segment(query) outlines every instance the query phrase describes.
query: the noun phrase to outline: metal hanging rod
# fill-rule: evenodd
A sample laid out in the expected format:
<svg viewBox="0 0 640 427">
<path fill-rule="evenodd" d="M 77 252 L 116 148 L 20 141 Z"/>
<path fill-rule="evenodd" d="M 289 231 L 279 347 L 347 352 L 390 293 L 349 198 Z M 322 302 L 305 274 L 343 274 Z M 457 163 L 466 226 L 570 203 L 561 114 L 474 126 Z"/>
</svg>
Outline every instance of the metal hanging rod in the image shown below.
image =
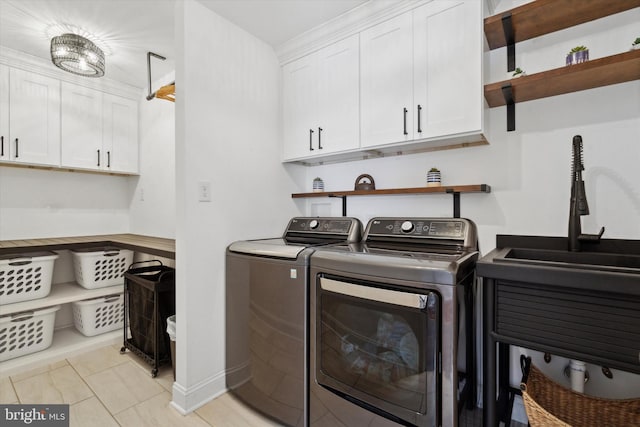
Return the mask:
<svg viewBox="0 0 640 427">
<path fill-rule="evenodd" d="M 147 100 L 151 100 L 155 98 L 163 99 L 175 102 L 175 81 L 167 85 L 163 86 L 153 93 L 152 88 L 151 65 L 151 56 L 152 56 L 161 60 L 166 60 L 166 57 L 157 54 L 152 52 L 147 52 L 148 83 L 148 94 L 146 98 Z"/>
</svg>

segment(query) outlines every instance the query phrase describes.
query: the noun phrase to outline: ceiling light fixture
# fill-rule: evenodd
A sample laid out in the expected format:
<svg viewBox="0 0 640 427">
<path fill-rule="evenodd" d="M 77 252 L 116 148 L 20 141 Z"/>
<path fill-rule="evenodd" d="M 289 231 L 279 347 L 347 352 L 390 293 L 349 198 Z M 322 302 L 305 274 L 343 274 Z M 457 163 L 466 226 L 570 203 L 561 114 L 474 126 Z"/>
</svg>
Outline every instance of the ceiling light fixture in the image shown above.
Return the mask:
<svg viewBox="0 0 640 427">
<path fill-rule="evenodd" d="M 100 77 L 104 75 L 105 71 L 105 61 L 103 51 L 91 41 L 77 34 L 68 33 L 60 36 L 52 37 L 50 51 L 53 64 L 64 70 L 78 75 L 90 77 Z"/>
</svg>

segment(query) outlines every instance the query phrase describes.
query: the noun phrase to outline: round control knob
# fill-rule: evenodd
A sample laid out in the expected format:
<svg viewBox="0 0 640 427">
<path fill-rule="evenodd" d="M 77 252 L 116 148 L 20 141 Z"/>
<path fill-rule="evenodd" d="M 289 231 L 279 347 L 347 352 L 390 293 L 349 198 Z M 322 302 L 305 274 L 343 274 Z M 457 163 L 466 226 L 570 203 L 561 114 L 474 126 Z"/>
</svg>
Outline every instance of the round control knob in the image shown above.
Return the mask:
<svg viewBox="0 0 640 427">
<path fill-rule="evenodd" d="M 404 221 L 401 225 L 401 231 L 405 233 L 409 233 L 413 231 L 414 229 L 414 224 L 410 221 Z"/>
<path fill-rule="evenodd" d="M 309 224 L 310 229 L 314 229 L 317 228 L 319 224 L 318 220 L 316 220 L 314 219 L 310 221 Z"/>
</svg>

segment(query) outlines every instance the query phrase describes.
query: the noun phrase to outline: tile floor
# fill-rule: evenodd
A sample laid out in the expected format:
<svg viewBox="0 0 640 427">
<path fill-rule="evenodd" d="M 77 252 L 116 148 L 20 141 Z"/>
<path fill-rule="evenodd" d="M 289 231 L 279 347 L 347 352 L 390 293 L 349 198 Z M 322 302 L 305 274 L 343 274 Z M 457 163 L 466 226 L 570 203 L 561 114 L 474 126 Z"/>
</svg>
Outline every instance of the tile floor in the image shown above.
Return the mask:
<svg viewBox="0 0 640 427">
<path fill-rule="evenodd" d="M 77 427 L 209 427 L 278 427 L 278 424 L 253 411 L 229 394 L 222 395 L 187 416 L 183 416 L 170 406 L 173 379 L 171 367 L 163 367 L 156 378 L 151 378 L 149 365 L 132 353 L 120 354 L 120 344 L 105 347 L 22 373 L 5 377 L 0 376 L 0 402 L 7 404 L 16 403 L 68 403 L 70 407 L 70 427 Z M 481 427 L 481 410 L 471 412 L 463 411 L 459 427 Z"/>
<path fill-rule="evenodd" d="M 0 403 L 68 403 L 70 407 L 70 427 L 77 427 L 193 427 L 276 427 L 280 425 L 246 408 L 243 404 L 228 394 L 223 395 L 187 416 L 183 416 L 170 406 L 173 381 L 173 374 L 170 367 L 163 367 L 156 378 L 151 378 L 149 365 L 130 352 L 123 355 L 119 352 L 121 344 L 102 348 L 19 374 L 0 378 Z"/>
</svg>

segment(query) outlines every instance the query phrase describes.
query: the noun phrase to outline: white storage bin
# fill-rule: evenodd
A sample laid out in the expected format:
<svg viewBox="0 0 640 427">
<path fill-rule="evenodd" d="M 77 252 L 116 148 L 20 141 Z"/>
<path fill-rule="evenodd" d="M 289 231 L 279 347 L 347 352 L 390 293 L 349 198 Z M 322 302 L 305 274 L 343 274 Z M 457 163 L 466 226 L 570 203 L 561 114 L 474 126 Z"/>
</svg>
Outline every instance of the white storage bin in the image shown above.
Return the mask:
<svg viewBox="0 0 640 427">
<path fill-rule="evenodd" d="M 10 254 L 0 256 L 0 305 L 8 304 L 42 298 L 47 296 L 50 292 L 54 263 L 58 256 L 55 252 L 46 251 L 21 254 Z"/>
<path fill-rule="evenodd" d="M 101 248 L 92 248 L 72 251 L 75 275 L 76 280 L 83 288 L 92 289 L 124 284 L 124 273 L 133 262 L 133 251 L 129 250 L 110 247 L 103 247 Z"/>
<path fill-rule="evenodd" d="M 56 312 L 60 309 L 60 305 L 36 310 L 17 313 L 0 317 L 0 362 L 28 354 L 47 349 L 52 343 Z"/>
<path fill-rule="evenodd" d="M 74 322 L 76 329 L 86 336 L 92 336 L 118 329 L 123 327 L 124 313 L 124 298 L 123 294 L 118 294 L 76 302 L 72 302 Z"/>
</svg>

